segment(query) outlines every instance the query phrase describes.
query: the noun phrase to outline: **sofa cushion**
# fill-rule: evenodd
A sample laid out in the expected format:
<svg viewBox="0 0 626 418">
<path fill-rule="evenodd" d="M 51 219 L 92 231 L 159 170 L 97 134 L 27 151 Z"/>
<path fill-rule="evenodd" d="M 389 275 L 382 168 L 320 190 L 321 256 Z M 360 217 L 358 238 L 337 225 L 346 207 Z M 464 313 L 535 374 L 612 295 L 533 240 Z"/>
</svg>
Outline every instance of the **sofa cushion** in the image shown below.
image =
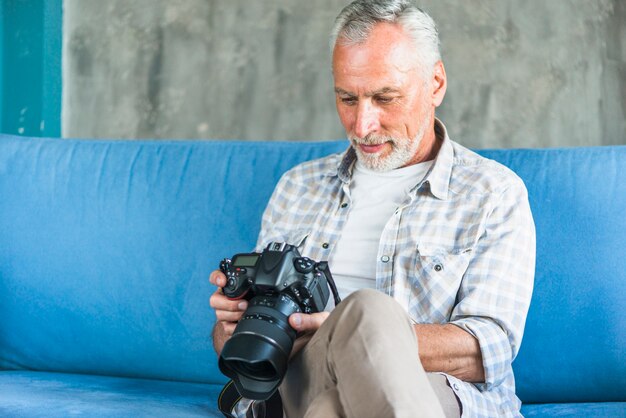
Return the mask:
<svg viewBox="0 0 626 418">
<path fill-rule="evenodd" d="M 216 399 L 221 389 L 220 385 L 203 384 L 88 375 L 35 372 L 18 372 L 2 371 L 0 375 L 0 415 L 8 417 L 44 417 L 48 418 L 77 416 L 90 417 L 173 417 L 223 417 L 216 405 Z"/>
<path fill-rule="evenodd" d="M 600 418 L 626 418 L 626 402 L 601 402 L 597 403 L 574 403 L 552 404 L 525 404 L 522 408 L 522 414 L 527 418 L 546 418 L 561 417 L 580 418 L 578 417 L 593 418 L 595 417 Z"/>
</svg>

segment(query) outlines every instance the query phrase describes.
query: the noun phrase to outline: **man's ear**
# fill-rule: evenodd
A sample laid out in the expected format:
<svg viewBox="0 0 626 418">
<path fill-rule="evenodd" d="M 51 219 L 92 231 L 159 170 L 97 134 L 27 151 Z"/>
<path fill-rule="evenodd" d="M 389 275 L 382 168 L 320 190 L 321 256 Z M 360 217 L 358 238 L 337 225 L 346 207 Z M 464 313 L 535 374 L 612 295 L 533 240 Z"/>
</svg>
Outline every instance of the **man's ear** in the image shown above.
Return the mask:
<svg viewBox="0 0 626 418">
<path fill-rule="evenodd" d="M 445 69 L 442 61 L 440 60 L 435 64 L 434 69 L 432 81 L 433 90 L 432 91 L 432 98 L 434 107 L 438 107 L 442 102 L 444 98 L 447 88 L 447 79 Z"/>
</svg>

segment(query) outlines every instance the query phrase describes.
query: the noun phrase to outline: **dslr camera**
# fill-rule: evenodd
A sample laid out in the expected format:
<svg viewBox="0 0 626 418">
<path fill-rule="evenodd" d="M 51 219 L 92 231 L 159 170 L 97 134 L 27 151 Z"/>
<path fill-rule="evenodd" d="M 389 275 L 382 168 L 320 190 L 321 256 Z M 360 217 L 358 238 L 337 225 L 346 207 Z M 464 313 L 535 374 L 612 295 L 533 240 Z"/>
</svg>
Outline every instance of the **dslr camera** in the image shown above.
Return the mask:
<svg viewBox="0 0 626 418">
<path fill-rule="evenodd" d="M 230 339 L 225 343 L 219 359 L 220 371 L 233 380 L 239 393 L 249 399 L 268 400 L 279 386 L 286 372 L 289 357 L 297 333 L 288 323 L 289 315 L 300 312 L 308 314 L 323 311 L 329 298 L 329 285 L 337 305 L 340 301 L 327 262 L 316 262 L 306 257 L 302 257 L 295 246 L 284 243 L 272 242 L 260 253 L 237 254 L 220 262 L 220 270 L 226 275 L 227 283 L 221 290 L 229 299 L 245 299 L 249 301 L 248 306 Z"/>
</svg>

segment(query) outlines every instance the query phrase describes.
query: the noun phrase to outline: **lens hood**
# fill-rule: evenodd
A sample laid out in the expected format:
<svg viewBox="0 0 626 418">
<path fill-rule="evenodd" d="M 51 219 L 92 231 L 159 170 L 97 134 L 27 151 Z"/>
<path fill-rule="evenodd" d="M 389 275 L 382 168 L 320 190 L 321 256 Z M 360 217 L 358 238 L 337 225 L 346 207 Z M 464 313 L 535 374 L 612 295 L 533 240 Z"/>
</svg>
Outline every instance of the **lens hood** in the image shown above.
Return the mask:
<svg viewBox="0 0 626 418">
<path fill-rule="evenodd" d="M 233 380 L 238 391 L 245 398 L 256 400 L 268 400 L 276 390 L 282 381 L 287 369 L 288 361 L 295 337 L 295 332 L 289 327 L 285 328 L 261 319 L 248 319 L 239 323 L 233 336 L 228 340 L 224 346 L 219 359 L 219 367 L 222 373 Z"/>
</svg>

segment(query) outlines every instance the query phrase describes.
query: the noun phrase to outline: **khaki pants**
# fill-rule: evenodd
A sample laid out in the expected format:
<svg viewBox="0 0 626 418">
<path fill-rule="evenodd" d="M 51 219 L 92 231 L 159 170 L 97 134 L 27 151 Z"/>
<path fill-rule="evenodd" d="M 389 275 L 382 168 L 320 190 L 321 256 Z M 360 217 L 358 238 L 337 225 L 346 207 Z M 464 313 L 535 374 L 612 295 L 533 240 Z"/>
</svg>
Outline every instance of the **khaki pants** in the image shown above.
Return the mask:
<svg viewBox="0 0 626 418">
<path fill-rule="evenodd" d="M 336 417 L 380 418 L 389 417 L 459 417 L 459 406 L 455 394 L 449 387 L 445 376 L 425 372 L 419 360 L 417 341 L 411 321 L 400 305 L 390 297 L 380 292 L 368 289 L 355 292 L 338 305 L 320 329 L 311 337 L 309 342 L 291 359 L 286 376 L 280 387 L 284 410 L 288 418 L 311 417 L 327 418 Z"/>
</svg>

